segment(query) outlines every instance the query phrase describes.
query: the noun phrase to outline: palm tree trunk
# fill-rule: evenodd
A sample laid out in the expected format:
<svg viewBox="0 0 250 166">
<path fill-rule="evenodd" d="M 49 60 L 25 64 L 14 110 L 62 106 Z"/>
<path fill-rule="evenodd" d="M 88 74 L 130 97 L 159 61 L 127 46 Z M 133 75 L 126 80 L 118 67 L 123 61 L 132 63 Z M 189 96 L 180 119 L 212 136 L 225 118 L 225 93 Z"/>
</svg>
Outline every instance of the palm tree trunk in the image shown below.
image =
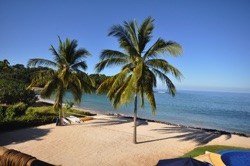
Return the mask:
<svg viewBox="0 0 250 166">
<path fill-rule="evenodd" d="M 137 93 L 135 93 L 134 98 L 134 128 L 133 143 L 136 144 L 137 144 L 137 122 L 136 124 L 137 120 Z"/>
<path fill-rule="evenodd" d="M 59 114 L 59 124 L 57 125 L 62 126 L 63 124 L 63 112 L 62 107 L 63 93 L 63 89 L 62 88 L 58 88 L 58 91 L 56 97 L 56 102 L 55 102 L 57 110 L 58 110 Z"/>
<path fill-rule="evenodd" d="M 59 126 L 62 126 L 63 124 L 63 117 L 62 112 L 62 108 L 63 107 L 59 108 Z"/>
<path fill-rule="evenodd" d="M 62 126 L 63 124 L 63 116 L 62 103 L 62 95 L 60 95 L 59 102 L 59 126 Z"/>
</svg>

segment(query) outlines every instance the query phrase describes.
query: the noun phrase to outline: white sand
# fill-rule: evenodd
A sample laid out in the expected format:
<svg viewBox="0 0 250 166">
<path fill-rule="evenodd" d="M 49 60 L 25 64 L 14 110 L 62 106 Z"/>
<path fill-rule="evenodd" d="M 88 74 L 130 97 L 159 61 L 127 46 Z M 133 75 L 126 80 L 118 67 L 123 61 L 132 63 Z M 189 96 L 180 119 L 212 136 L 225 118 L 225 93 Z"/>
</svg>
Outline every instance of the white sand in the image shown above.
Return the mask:
<svg viewBox="0 0 250 166">
<path fill-rule="evenodd" d="M 125 119 L 103 115 L 97 115 L 94 120 L 88 121 L 81 124 L 74 124 L 66 126 L 56 126 L 52 124 L 31 128 L 24 129 L 0 134 L 0 145 L 10 149 L 14 149 L 31 155 L 41 160 L 54 164 L 66 166 L 100 165 L 105 166 L 119 165 L 120 166 L 141 166 L 153 166 L 161 159 L 177 157 L 189 151 L 198 146 L 209 145 L 226 145 L 244 147 L 250 148 L 250 138 L 243 137 L 235 135 L 226 136 L 195 129 L 191 129 L 156 123 L 140 121 L 139 125 L 137 129 L 138 133 L 138 144 L 133 144 L 132 140 L 133 136 L 133 124 L 132 119 Z"/>
</svg>

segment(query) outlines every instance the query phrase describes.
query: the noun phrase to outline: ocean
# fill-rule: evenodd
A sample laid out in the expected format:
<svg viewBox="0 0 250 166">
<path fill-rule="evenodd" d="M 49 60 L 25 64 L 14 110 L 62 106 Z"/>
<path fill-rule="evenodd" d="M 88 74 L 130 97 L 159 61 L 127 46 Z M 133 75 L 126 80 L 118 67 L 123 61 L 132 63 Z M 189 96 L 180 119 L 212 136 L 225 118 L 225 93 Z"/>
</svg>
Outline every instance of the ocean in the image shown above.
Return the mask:
<svg viewBox="0 0 250 166">
<path fill-rule="evenodd" d="M 192 127 L 196 127 L 219 130 L 230 132 L 242 133 L 245 134 L 250 135 L 250 93 L 240 93 L 218 92 L 196 91 L 189 91 L 179 90 L 174 98 L 165 91 L 157 90 L 155 92 L 155 98 L 157 106 L 156 115 L 152 114 L 151 106 L 150 106 L 145 99 L 145 105 L 144 109 L 140 109 L 140 103 L 138 103 L 138 117 L 152 120 L 181 125 Z M 83 94 L 81 102 L 78 105 L 74 104 L 74 106 L 97 113 L 108 114 L 121 114 L 129 116 L 133 116 L 133 102 L 127 106 L 122 106 L 119 110 L 115 110 L 112 105 L 106 97 L 106 95 L 88 94 Z M 70 93 L 66 93 L 63 100 L 73 101 L 72 95 Z"/>
</svg>

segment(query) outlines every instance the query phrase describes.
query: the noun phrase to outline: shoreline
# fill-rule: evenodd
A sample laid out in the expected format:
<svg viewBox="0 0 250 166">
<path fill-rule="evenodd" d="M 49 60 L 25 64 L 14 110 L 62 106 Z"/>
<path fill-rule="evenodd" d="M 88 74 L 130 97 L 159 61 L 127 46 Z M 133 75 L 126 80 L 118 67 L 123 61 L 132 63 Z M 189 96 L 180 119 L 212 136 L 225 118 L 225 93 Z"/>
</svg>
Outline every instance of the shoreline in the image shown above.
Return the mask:
<svg viewBox="0 0 250 166">
<path fill-rule="evenodd" d="M 190 129 L 195 129 L 202 130 L 206 132 L 211 132 L 224 135 L 232 135 L 230 134 L 246 137 L 250 137 L 250 134 L 243 133 L 239 132 L 232 132 L 223 130 L 208 128 L 201 127 L 187 126 L 185 125 L 172 123 L 149 119 L 137 117 L 137 120 L 142 120 L 142 121 L 158 123 L 163 124 L 169 125 L 177 127 L 182 127 Z M 126 118 L 134 119 L 133 118 L 133 116 L 126 115 L 117 113 L 118 114 L 110 113 L 101 113 L 97 111 L 92 110 L 78 107 L 73 107 L 74 109 L 78 109 L 82 111 L 90 112 L 91 113 L 104 115 L 111 116 Z M 54 105 L 54 101 L 41 99 L 39 98 L 40 99 L 36 102 L 41 102 Z"/>
<path fill-rule="evenodd" d="M 250 137 L 250 134 L 248 134 L 237 132 L 232 132 L 221 130 L 208 128 L 196 127 L 190 126 L 186 126 L 181 124 L 177 124 L 166 122 L 159 121 L 150 119 L 141 118 L 137 117 L 137 120 L 142 120 L 142 121 L 158 123 L 163 124 L 169 125 L 177 127 L 181 127 L 191 129 L 195 129 L 202 130 L 206 132 L 212 132 L 217 134 L 226 135 L 232 135 L 230 134 L 246 137 Z M 104 114 L 102 115 L 113 116 L 117 117 L 128 118 L 133 119 L 133 117 L 131 116 L 129 116 L 121 114 Z"/>
</svg>

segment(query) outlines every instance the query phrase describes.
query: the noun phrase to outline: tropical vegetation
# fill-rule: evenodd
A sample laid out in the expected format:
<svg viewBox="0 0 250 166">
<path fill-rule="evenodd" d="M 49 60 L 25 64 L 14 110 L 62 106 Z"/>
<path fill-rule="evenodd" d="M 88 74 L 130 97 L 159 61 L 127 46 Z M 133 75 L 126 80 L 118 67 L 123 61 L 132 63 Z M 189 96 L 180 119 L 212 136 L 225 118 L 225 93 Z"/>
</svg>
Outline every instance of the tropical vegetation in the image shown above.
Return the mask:
<svg viewBox="0 0 250 166">
<path fill-rule="evenodd" d="M 157 77 L 159 77 L 166 85 L 170 94 L 174 96 L 176 92 L 174 84 L 167 75 L 167 74 L 171 73 L 177 80 L 181 79 L 182 75 L 180 71 L 169 63 L 164 59 L 160 59 L 160 55 L 171 55 L 175 57 L 182 53 L 182 47 L 177 43 L 173 41 L 166 41 L 160 38 L 149 47 L 148 45 L 152 38 L 152 33 L 154 29 L 154 21 L 151 17 L 147 17 L 140 26 L 138 24 L 136 20 L 128 22 L 124 21 L 124 25 L 116 25 L 112 27 L 108 35 L 116 37 L 119 43 L 119 46 L 124 52 L 108 49 L 102 51 L 100 57 L 100 61 L 95 67 L 97 72 L 101 72 L 106 67 L 121 65 L 121 71 L 117 74 L 108 78 L 101 84 L 97 90 L 97 93 L 104 93 L 108 92 L 107 96 L 117 110 L 121 105 L 130 103 L 133 98 L 134 104 L 134 131 L 133 142 L 137 143 L 136 135 L 137 105 L 138 95 L 140 98 L 140 105 L 142 109 L 144 106 L 144 98 L 146 98 L 150 104 L 152 109 L 152 113 L 156 114 L 156 104 L 154 96 L 154 89 L 157 84 Z"/>
<path fill-rule="evenodd" d="M 0 104 L 9 104 L 7 105 L 18 103 L 20 102 L 28 104 L 28 105 L 32 105 L 37 99 L 35 92 L 31 90 L 26 90 L 26 84 L 21 81 L 17 80 L 12 80 L 0 79 Z"/>
<path fill-rule="evenodd" d="M 34 92 L 30 90 L 26 90 L 27 84 L 31 82 L 29 77 L 33 71 L 28 69 L 25 69 L 23 65 L 18 64 L 13 66 L 10 66 L 9 61 L 5 59 L 6 60 L 0 61 L 0 104 L 7 104 L 7 105 L 21 102 L 26 104 L 31 105 L 37 100 L 36 96 Z"/>
<path fill-rule="evenodd" d="M 76 103 L 81 101 L 82 92 L 87 93 L 91 93 L 93 88 L 91 80 L 88 75 L 84 72 L 87 68 L 87 65 L 85 59 L 91 55 L 87 50 L 83 48 L 77 49 L 78 44 L 76 40 L 69 41 L 68 37 L 64 43 L 61 40 L 59 36 L 59 47 L 57 51 L 52 45 L 49 49 L 54 57 L 54 61 L 38 58 L 28 60 L 28 66 L 40 66 L 52 67 L 52 69 L 43 70 L 35 73 L 32 77 L 32 81 L 28 88 L 28 89 L 32 89 L 32 87 L 36 86 L 40 82 L 46 83 L 41 92 L 41 98 L 49 98 L 53 95 L 55 95 L 54 110 L 59 113 L 59 125 L 62 125 L 63 112 L 62 108 L 63 100 L 64 93 L 67 91 L 71 92 Z"/>
<path fill-rule="evenodd" d="M 27 104 L 21 103 L 17 103 L 17 104 L 5 106 L 0 106 L 0 132 L 7 131 L 28 127 L 43 125 L 53 123 L 55 123 L 58 116 L 56 112 L 54 111 L 53 107 L 48 104 L 42 103 L 38 103 L 33 106 L 28 106 Z M 88 112 L 80 110 L 63 108 L 64 112 L 66 110 L 68 115 L 72 115 L 80 117 L 88 116 L 92 116 L 96 115 L 89 112 Z"/>
</svg>

